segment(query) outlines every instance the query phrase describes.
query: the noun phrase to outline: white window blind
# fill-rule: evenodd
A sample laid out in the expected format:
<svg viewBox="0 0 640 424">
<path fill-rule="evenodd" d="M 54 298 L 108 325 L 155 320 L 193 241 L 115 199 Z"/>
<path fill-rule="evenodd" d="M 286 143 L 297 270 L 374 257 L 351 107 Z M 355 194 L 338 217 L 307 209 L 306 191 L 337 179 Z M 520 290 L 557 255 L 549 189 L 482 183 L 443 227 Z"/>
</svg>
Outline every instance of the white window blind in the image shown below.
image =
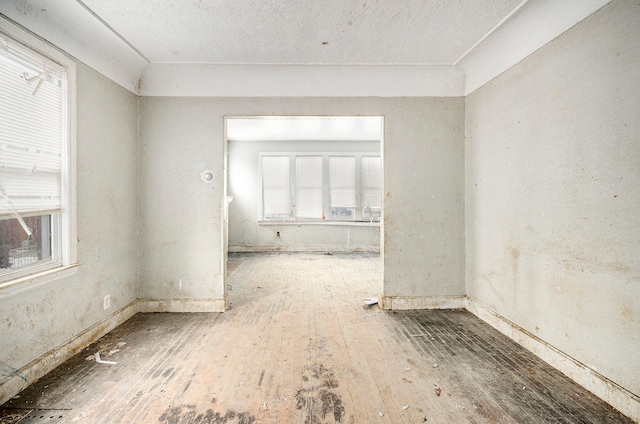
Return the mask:
<svg viewBox="0 0 640 424">
<path fill-rule="evenodd" d="M 332 156 L 329 159 L 329 173 L 330 199 L 331 207 L 346 208 L 356 207 L 356 191 L 355 174 L 356 164 L 355 157 L 351 156 L 350 157 Z"/>
<path fill-rule="evenodd" d="M 381 173 L 381 157 L 370 157 L 366 156 L 362 158 L 362 172 L 363 194 L 363 213 L 365 217 L 379 216 L 381 207 L 381 182 L 382 178 Z"/>
<path fill-rule="evenodd" d="M 21 50 L 19 45 L 0 38 L 0 219 L 29 215 L 55 213 L 61 212 L 63 149 L 65 137 L 65 81 L 63 72 L 53 64 L 26 51 Z"/>
<path fill-rule="evenodd" d="M 322 169 L 323 158 L 320 156 L 298 156 L 296 159 L 296 217 L 305 218 L 322 218 L 323 213 L 322 202 L 323 198 L 322 185 L 323 174 Z"/>
<path fill-rule="evenodd" d="M 353 222 L 379 220 L 381 213 L 381 162 L 379 156 L 374 156 L 370 153 L 281 152 L 277 153 L 260 153 L 262 168 L 261 180 L 262 184 L 262 207 L 259 211 L 259 219 L 270 220 L 290 220 L 311 221 L 318 220 L 355 221 Z"/>
<path fill-rule="evenodd" d="M 262 156 L 263 203 L 264 219 L 275 218 L 285 219 L 289 217 L 291 210 L 290 191 L 289 156 Z"/>
</svg>

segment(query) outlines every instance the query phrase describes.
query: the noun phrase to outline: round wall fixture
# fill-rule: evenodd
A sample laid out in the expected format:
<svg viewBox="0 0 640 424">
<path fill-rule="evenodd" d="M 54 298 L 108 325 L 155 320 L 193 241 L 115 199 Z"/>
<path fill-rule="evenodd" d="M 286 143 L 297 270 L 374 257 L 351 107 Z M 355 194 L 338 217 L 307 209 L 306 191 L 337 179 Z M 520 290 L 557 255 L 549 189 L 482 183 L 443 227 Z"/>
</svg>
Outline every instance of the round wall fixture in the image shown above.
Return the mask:
<svg viewBox="0 0 640 424">
<path fill-rule="evenodd" d="M 215 177 L 212 171 L 208 170 L 201 172 L 201 178 L 203 182 L 207 183 L 211 183 L 214 181 L 214 177 Z"/>
</svg>

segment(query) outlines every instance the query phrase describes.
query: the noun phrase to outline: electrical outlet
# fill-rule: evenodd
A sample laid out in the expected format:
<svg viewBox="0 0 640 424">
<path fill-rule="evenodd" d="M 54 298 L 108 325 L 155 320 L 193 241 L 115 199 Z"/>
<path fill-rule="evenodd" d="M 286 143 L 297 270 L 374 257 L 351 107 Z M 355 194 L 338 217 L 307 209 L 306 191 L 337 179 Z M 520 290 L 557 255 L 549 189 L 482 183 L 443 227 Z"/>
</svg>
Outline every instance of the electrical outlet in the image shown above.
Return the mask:
<svg viewBox="0 0 640 424">
<path fill-rule="evenodd" d="M 110 308 L 111 304 L 110 295 L 105 295 L 103 299 L 103 306 L 104 310 L 106 310 Z"/>
</svg>

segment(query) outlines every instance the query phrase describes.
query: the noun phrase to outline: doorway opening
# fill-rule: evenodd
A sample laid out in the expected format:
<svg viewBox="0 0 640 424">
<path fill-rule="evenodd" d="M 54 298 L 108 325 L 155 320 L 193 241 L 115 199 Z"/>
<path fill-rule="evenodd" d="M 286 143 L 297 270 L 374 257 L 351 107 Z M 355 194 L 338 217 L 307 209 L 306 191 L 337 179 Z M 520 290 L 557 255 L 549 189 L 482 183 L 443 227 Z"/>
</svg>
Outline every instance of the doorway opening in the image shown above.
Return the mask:
<svg viewBox="0 0 640 424">
<path fill-rule="evenodd" d="M 384 118 L 379 116 L 234 116 L 225 118 L 224 158 L 225 162 L 224 202 L 222 225 L 224 294 L 228 302 L 233 289 L 228 283 L 227 263 L 229 254 L 289 252 L 321 253 L 329 255 L 361 252 L 376 253 L 380 256 L 380 275 L 371 295 L 382 294 L 383 234 L 383 150 Z"/>
</svg>

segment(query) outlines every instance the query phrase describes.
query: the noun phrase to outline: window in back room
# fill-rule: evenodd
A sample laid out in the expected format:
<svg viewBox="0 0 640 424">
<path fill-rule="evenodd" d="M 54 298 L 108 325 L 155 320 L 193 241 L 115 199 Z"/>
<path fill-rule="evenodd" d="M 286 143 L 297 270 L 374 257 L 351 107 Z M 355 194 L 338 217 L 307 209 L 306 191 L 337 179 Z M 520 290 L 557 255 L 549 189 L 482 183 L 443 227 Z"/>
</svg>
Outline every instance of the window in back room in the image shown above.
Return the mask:
<svg viewBox="0 0 640 424">
<path fill-rule="evenodd" d="M 286 251 L 380 252 L 384 227 L 382 197 L 383 190 L 384 118 L 380 116 L 255 116 L 225 117 L 225 128 L 227 160 L 227 198 L 233 198 L 228 210 L 228 248 L 230 252 Z"/>
<path fill-rule="evenodd" d="M 262 209 L 258 212 L 261 220 L 294 220 L 300 223 L 311 221 L 379 221 L 381 208 L 381 165 L 380 156 L 370 152 L 326 152 L 304 153 L 300 152 L 272 153 L 260 152 L 261 175 L 260 173 Z"/>
<path fill-rule="evenodd" d="M 383 117 L 378 116 L 264 116 L 260 117 L 230 117 L 226 119 L 226 136 L 230 144 L 231 193 L 233 197 L 234 221 L 248 219 L 250 214 L 257 214 L 257 225 L 270 225 L 277 221 L 297 225 L 327 223 L 346 224 L 350 222 L 375 224 L 381 221 L 382 158 Z"/>
</svg>

